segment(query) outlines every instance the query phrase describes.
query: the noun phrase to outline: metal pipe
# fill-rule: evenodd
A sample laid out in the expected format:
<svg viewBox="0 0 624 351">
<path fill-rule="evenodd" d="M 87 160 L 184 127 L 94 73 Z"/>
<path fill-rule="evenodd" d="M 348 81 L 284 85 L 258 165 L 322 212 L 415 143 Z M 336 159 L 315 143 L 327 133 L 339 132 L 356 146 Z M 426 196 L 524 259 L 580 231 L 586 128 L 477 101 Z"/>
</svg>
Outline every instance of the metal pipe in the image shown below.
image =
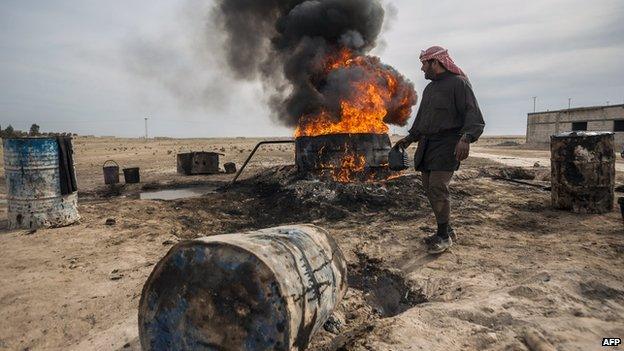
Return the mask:
<svg viewBox="0 0 624 351">
<path fill-rule="evenodd" d="M 492 177 L 492 179 L 497 180 L 506 181 L 524 185 L 535 187 L 545 191 L 551 191 L 551 187 L 540 185 L 542 184 L 537 184 L 533 183 L 505 177 Z"/>
<path fill-rule="evenodd" d="M 277 140 L 263 141 L 258 143 L 252 151 L 242 166 L 238 171 L 233 179 L 228 186 L 232 186 L 236 181 L 250 160 L 261 145 L 268 144 L 280 144 L 293 143 L 296 141 L 291 139 L 289 140 Z"/>
</svg>

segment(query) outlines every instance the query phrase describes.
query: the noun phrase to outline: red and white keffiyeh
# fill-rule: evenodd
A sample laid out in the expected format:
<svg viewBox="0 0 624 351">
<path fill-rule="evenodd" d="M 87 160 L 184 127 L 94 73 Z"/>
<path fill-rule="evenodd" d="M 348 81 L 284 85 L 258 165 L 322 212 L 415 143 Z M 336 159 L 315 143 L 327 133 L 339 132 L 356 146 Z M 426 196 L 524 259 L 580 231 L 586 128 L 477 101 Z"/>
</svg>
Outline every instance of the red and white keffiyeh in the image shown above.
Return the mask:
<svg viewBox="0 0 624 351">
<path fill-rule="evenodd" d="M 449 55 L 448 50 L 442 47 L 438 46 L 432 46 L 426 50 L 422 50 L 420 57 L 421 62 L 433 59 L 438 61 L 449 71 L 455 74 L 466 77 L 466 74 L 457 66 Z"/>
</svg>

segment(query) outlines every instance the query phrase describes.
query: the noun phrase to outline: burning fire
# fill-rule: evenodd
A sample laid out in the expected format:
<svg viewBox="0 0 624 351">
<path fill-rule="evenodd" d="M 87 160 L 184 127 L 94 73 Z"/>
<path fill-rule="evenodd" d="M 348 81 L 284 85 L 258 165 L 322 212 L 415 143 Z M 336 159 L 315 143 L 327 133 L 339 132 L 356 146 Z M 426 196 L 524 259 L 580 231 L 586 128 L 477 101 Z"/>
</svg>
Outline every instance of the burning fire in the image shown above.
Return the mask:
<svg viewBox="0 0 624 351">
<path fill-rule="evenodd" d="M 344 48 L 335 55 L 328 58 L 325 67 L 326 76 L 340 69 L 360 68 L 364 73 L 361 80 L 350 82 L 351 91 L 348 97 L 341 100 L 338 116 L 333 115 L 329 110 L 325 109 L 318 114 L 302 116 L 299 121 L 299 125 L 295 133 L 295 137 L 347 133 L 371 133 L 380 134 L 387 133 L 389 129 L 386 122 L 404 126 L 411 113 L 411 107 L 416 103 L 416 95 L 411 86 L 404 84 L 404 80 L 394 69 L 381 63 L 377 57 L 367 56 L 356 56 L 348 49 Z"/>
<path fill-rule="evenodd" d="M 416 94 L 411 84 L 404 79 L 399 73 L 389 66 L 382 64 L 377 57 L 361 55 L 355 53 L 347 48 L 343 48 L 333 55 L 327 56 L 324 67 L 325 80 L 329 77 L 347 77 L 348 92 L 340 96 L 338 110 L 326 108 L 315 114 L 301 116 L 294 137 L 309 137 L 333 134 L 358 134 L 362 133 L 385 134 L 389 131 L 388 123 L 400 125 L 405 125 L 411 113 L 411 108 L 416 102 Z M 366 157 L 351 151 L 345 144 L 345 151 L 339 166 L 324 166 L 335 181 L 346 183 L 354 180 L 365 173 L 367 162 Z M 372 173 L 367 175 L 369 182 L 377 177 Z"/>
<path fill-rule="evenodd" d="M 348 154 L 343 157 L 341 167 L 338 172 L 333 174 L 334 180 L 344 183 L 353 181 L 353 175 L 356 173 L 363 172 L 366 165 L 366 161 L 365 157 L 361 155 L 357 157 L 353 154 Z"/>
<path fill-rule="evenodd" d="M 321 164 L 321 174 L 324 176 L 329 176 L 335 181 L 342 183 L 347 183 L 357 181 L 375 182 L 380 180 L 380 174 L 377 173 L 376 169 L 367 168 L 367 161 L 365 156 L 358 153 L 350 148 L 349 144 L 345 143 L 344 146 L 344 155 L 335 163 L 332 162 Z M 395 174 L 383 173 L 383 178 L 387 180 L 393 179 L 401 175 L 399 174 Z M 318 152 L 319 156 L 323 154 L 325 147 L 322 147 Z M 387 166 L 387 164 L 383 164 L 379 167 Z"/>
<path fill-rule="evenodd" d="M 364 172 L 366 165 L 366 158 L 362 155 L 357 156 L 353 153 L 347 152 L 343 158 L 342 158 L 340 166 L 336 167 L 329 165 L 324 166 L 324 167 L 333 180 L 342 183 L 346 183 L 354 181 L 356 179 L 356 175 Z M 374 174 L 371 174 L 368 180 L 372 180 L 374 178 Z"/>
</svg>

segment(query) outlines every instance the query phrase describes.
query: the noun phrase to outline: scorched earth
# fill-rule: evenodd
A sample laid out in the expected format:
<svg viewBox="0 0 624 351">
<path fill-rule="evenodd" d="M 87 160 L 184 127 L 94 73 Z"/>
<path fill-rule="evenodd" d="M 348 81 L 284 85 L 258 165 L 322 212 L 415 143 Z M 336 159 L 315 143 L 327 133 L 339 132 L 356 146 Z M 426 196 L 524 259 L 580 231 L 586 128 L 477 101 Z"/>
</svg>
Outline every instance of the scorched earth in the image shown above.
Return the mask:
<svg viewBox="0 0 624 351">
<path fill-rule="evenodd" d="M 291 145 L 265 147 L 244 172 L 241 181 L 226 192 L 216 190 L 229 182 L 231 175 L 195 176 L 186 177 L 176 174 L 175 156 L 177 152 L 205 150 L 226 153 L 222 160 L 236 162 L 239 166 L 259 139 L 239 139 L 149 140 L 79 137 L 74 140 L 82 221 L 70 227 L 29 231 L 8 231 L 4 219 L 0 233 L 0 349 L 17 350 L 104 350 L 139 349 L 137 334 L 137 306 L 143 283 L 157 262 L 176 241 L 201 236 L 237 232 L 292 223 L 314 223 L 331 231 L 347 258 L 350 289 L 333 317 L 312 340 L 310 350 L 527 350 L 526 336 L 539 334 L 559 350 L 600 350 L 602 338 L 624 336 L 624 224 L 618 211 L 603 215 L 579 215 L 550 209 L 548 151 L 526 149 L 511 138 L 483 138 L 473 149 L 472 154 L 452 182 L 453 224 L 460 238 L 448 253 L 438 256 L 427 255 L 421 239 L 435 230 L 435 222 L 422 191 L 419 175 L 410 170 L 395 179 L 379 182 L 343 183 L 296 179 L 294 168 L 294 151 Z M 102 164 L 111 157 L 123 167 L 140 166 L 142 183 L 109 189 L 102 185 Z M 139 199 L 140 192 L 179 188 L 190 184 L 215 189 L 199 197 L 166 201 Z M 618 185 L 622 183 L 622 173 L 618 171 Z M 5 191 L 3 174 L 0 190 Z"/>
</svg>

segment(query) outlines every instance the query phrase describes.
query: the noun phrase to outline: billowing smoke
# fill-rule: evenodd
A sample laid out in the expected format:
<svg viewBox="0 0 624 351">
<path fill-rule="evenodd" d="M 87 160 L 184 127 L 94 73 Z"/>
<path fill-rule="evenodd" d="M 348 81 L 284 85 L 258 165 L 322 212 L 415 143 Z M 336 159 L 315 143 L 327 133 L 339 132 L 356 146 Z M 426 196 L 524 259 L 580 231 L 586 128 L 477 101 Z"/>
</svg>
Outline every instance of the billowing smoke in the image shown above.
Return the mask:
<svg viewBox="0 0 624 351">
<path fill-rule="evenodd" d="M 340 100 L 349 98 L 355 83 L 364 80 L 380 80 L 390 74 L 395 78 L 396 92 L 386 104 L 388 112 L 384 119 L 386 123 L 404 125 L 417 99 L 412 84 L 391 67 L 383 64 L 375 57 L 364 56 L 376 45 L 384 20 L 384 9 L 379 0 L 218 0 L 212 12 L 215 23 L 224 33 L 226 61 L 234 74 L 238 79 L 255 80 L 260 78 L 270 93 L 270 106 L 282 122 L 289 126 L 296 126 L 302 116 L 317 114 L 322 111 L 329 111 L 333 119 L 339 119 Z M 332 57 L 340 56 L 346 49 L 352 57 L 358 57 L 360 64 L 345 66 L 329 71 L 327 66 Z M 388 84 L 384 81 L 378 84 Z"/>
</svg>

